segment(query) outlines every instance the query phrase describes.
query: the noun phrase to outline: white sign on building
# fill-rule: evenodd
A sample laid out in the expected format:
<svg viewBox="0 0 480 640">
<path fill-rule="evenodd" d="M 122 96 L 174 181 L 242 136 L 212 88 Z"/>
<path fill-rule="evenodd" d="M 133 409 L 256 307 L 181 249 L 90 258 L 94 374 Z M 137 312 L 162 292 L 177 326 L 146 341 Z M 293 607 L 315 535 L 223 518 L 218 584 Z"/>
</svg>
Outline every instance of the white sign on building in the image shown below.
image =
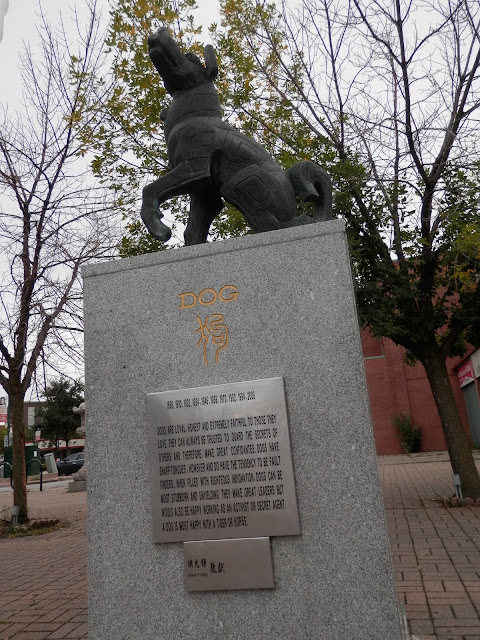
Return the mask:
<svg viewBox="0 0 480 640">
<path fill-rule="evenodd" d="M 476 378 L 480 376 L 480 349 L 477 349 L 470 357 L 472 364 L 474 372 Z"/>
<path fill-rule="evenodd" d="M 9 397 L 0 395 L 0 424 L 3 424 L 7 422 L 8 417 L 8 398 Z"/>
</svg>

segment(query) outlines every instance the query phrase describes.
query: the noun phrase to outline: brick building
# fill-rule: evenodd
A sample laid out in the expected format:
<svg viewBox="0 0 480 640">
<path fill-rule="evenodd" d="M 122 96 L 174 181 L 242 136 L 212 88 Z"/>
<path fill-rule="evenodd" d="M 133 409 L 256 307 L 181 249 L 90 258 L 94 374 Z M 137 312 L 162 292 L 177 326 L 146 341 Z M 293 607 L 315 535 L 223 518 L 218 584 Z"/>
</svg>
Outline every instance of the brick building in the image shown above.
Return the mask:
<svg viewBox="0 0 480 640">
<path fill-rule="evenodd" d="M 419 363 L 413 367 L 406 365 L 403 360 L 404 349 L 395 345 L 390 339 L 375 339 L 365 330 L 362 334 L 362 345 L 377 453 L 381 455 L 388 454 L 403 453 L 398 434 L 392 423 L 392 416 L 402 413 L 410 416 L 415 423 L 422 427 L 422 451 L 446 450 L 446 445 L 439 417 L 423 366 Z M 457 358 L 447 360 L 447 367 L 459 410 L 465 429 L 474 445 L 479 446 L 480 427 L 477 423 L 477 417 L 480 422 L 480 363 L 476 372 L 467 384 L 460 382 L 457 369 L 465 365 L 471 356 L 461 360 Z"/>
</svg>

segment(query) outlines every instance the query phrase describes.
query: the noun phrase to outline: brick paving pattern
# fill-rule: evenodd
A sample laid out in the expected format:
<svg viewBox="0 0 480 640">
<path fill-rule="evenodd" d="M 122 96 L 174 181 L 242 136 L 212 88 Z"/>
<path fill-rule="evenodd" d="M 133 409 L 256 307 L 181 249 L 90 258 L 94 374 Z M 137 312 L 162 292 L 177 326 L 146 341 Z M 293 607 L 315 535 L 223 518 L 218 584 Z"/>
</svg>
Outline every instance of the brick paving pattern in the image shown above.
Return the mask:
<svg viewBox="0 0 480 640">
<path fill-rule="evenodd" d="M 68 521 L 69 527 L 43 535 L 0 540 L 0 640 L 77 640 L 87 638 L 87 606 L 86 533 L 86 493 L 67 493 L 66 488 L 50 488 L 41 492 L 30 490 L 28 494 L 31 517 L 46 518 L 60 518 Z M 0 493 L 0 511 L 12 505 L 12 493 Z"/>
<path fill-rule="evenodd" d="M 480 507 L 446 509 L 438 498 L 453 493 L 451 470 L 446 454 L 426 454 L 412 457 L 402 456 L 379 457 L 379 467 L 399 601 L 405 606 L 410 630 L 418 640 L 480 640 Z M 86 519 L 86 493 L 68 494 L 66 489 L 54 487 L 41 492 L 28 491 L 31 516 L 46 518 L 60 517 L 70 522 L 67 528 L 40 536 L 0 540 L 0 640 L 78 640 L 87 638 Z M 0 510 L 11 506 L 11 493 L 0 493 Z"/>
<path fill-rule="evenodd" d="M 411 633 L 421 640 L 480 640 L 480 507 L 445 509 L 439 497 L 453 495 L 452 471 L 446 456 L 425 455 L 418 458 L 424 462 L 413 462 L 405 456 L 379 457 L 379 467 L 395 574 L 395 581 L 398 598 L 405 607 Z"/>
</svg>

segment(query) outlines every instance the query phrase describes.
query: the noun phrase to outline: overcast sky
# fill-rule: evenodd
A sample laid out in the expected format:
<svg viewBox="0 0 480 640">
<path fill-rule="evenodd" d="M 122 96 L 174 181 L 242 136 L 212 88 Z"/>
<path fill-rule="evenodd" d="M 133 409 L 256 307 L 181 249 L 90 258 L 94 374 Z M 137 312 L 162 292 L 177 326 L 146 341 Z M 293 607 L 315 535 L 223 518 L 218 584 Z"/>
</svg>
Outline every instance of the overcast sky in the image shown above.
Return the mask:
<svg viewBox="0 0 480 640">
<path fill-rule="evenodd" d="M 19 55 L 23 42 L 34 43 L 36 38 L 36 30 L 40 22 L 39 17 L 39 3 L 53 25 L 58 20 L 61 11 L 67 24 L 74 6 L 80 14 L 87 15 L 85 0 L 0 0 L 0 102 L 4 104 L 8 102 L 11 106 L 15 105 L 19 97 L 21 88 L 20 77 L 18 69 Z M 206 26 L 215 19 L 218 5 L 218 0 L 196 0 L 199 7 L 199 17 Z M 97 0 L 105 16 L 108 16 L 109 0 Z M 205 30 L 205 36 L 208 41 L 208 35 Z"/>
<path fill-rule="evenodd" d="M 58 23 L 61 11 L 67 29 L 70 22 L 73 36 L 77 33 L 71 18 L 74 6 L 80 17 L 88 15 L 85 0 L 0 0 L 0 106 L 8 106 L 9 111 L 21 110 L 21 76 L 19 70 L 19 55 L 25 43 L 30 43 L 34 48 L 37 37 L 37 29 L 41 22 L 39 15 L 39 6 L 41 2 L 43 10 L 52 26 Z M 199 6 L 198 17 L 206 27 L 218 17 L 218 0 L 196 0 Z M 108 18 L 109 0 L 97 0 L 107 21 Z M 32 399 L 36 399 L 34 386 L 27 395 Z M 204 28 L 205 38 L 205 43 L 209 42 L 208 33 Z M 0 270 L 4 267 L 0 254 Z M 5 395 L 0 388 L 0 398 Z M 78 372 L 67 372 L 75 376 Z"/>
</svg>

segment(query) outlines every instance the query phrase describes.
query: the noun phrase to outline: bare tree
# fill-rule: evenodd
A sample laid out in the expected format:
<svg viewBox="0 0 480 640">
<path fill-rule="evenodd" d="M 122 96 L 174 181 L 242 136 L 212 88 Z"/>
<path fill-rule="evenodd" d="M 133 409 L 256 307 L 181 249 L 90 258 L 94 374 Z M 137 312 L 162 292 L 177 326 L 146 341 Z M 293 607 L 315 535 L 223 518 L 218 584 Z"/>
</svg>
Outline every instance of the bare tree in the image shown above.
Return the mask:
<svg viewBox="0 0 480 640">
<path fill-rule="evenodd" d="M 23 413 L 25 396 L 34 379 L 39 363 L 46 360 L 55 371 L 64 372 L 65 363 L 81 356 L 82 319 L 80 269 L 88 262 L 110 257 L 118 241 L 110 196 L 92 180 L 85 160 L 78 155 L 83 148 L 79 137 L 89 122 L 87 102 L 93 75 L 98 73 L 102 62 L 103 36 L 100 30 L 96 0 L 89 2 L 89 23 L 82 32 L 77 18 L 78 38 L 76 45 L 71 44 L 63 22 L 55 32 L 42 17 L 38 46 L 25 48 L 21 60 L 23 75 L 23 112 L 12 117 L 5 108 L 0 129 L 0 384 L 8 394 L 13 435 L 14 504 L 20 506 L 20 519 L 27 519 L 27 501 L 24 458 L 25 428 Z"/>
<path fill-rule="evenodd" d="M 346 219 L 355 271 L 361 320 L 377 336 L 388 337 L 405 348 L 407 359 L 420 361 L 425 369 L 439 413 L 454 472 L 459 473 L 465 496 L 480 497 L 480 480 L 457 409 L 445 363 L 447 357 L 464 353 L 467 344 L 480 341 L 480 295 L 477 278 L 480 265 L 480 238 L 478 184 L 480 162 L 479 125 L 480 103 L 480 5 L 466 0 L 395 0 L 389 4 L 378 0 L 302 0 L 294 4 L 281 3 L 280 10 L 262 0 L 221 1 L 224 17 L 219 42 L 230 46 L 226 51 L 243 51 L 243 66 L 248 69 L 249 99 L 235 106 L 259 121 L 262 117 L 260 106 L 266 95 L 265 87 L 293 112 L 292 126 L 283 138 L 294 152 L 298 141 L 295 127 L 315 141 L 331 159 L 329 168 L 337 185 L 336 211 Z"/>
</svg>

